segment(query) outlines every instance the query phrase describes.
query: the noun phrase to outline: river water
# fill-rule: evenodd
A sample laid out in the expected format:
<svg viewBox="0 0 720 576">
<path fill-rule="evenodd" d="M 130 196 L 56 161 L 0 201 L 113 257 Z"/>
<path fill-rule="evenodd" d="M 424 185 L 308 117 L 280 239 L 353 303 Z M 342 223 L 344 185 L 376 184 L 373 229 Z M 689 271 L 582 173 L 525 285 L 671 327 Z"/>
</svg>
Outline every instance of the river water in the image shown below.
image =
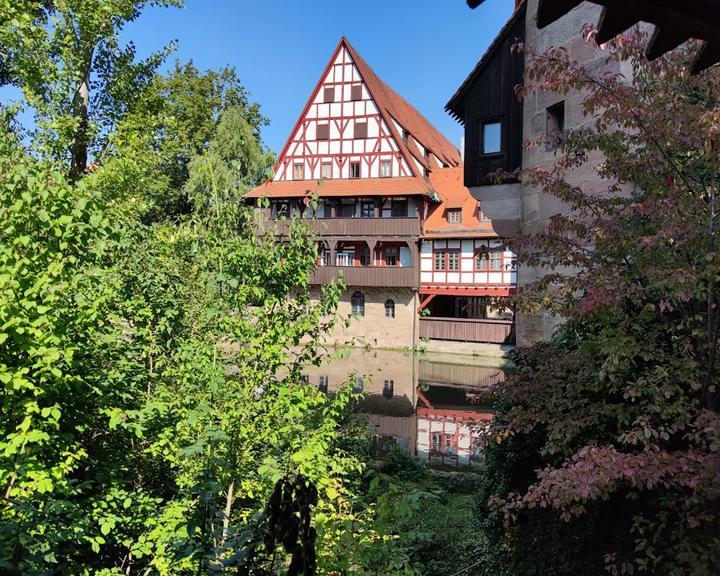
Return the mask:
<svg viewBox="0 0 720 576">
<path fill-rule="evenodd" d="M 349 380 L 365 396 L 358 409 L 366 417 L 373 428 L 379 452 L 384 452 L 392 446 L 399 446 L 431 464 L 456 467 L 473 466 L 481 460 L 483 437 L 492 416 L 488 391 L 491 386 L 505 378 L 499 359 L 455 355 L 425 354 L 394 351 L 353 348 L 329 354 L 321 366 L 308 368 L 305 373 L 310 383 L 330 393 Z"/>
</svg>

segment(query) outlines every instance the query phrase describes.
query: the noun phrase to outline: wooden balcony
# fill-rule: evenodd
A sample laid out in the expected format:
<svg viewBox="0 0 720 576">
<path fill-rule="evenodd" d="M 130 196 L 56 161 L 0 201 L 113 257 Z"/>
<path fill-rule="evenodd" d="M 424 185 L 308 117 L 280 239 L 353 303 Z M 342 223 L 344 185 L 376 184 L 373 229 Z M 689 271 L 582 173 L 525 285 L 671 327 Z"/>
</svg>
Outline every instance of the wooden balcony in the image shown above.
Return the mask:
<svg viewBox="0 0 720 576">
<path fill-rule="evenodd" d="M 420 219 L 415 217 L 363 218 L 323 218 L 312 220 L 304 220 L 318 235 L 336 237 L 348 236 L 359 237 L 373 236 L 382 237 L 390 237 L 405 236 L 416 237 L 420 235 Z M 264 215 L 261 219 L 266 229 L 272 230 L 276 227 L 276 233 L 280 235 L 287 234 L 288 224 L 287 220 L 273 220 Z"/>
<path fill-rule="evenodd" d="M 511 320 L 489 319 L 432 318 L 421 318 L 419 322 L 420 326 L 419 332 L 420 338 L 485 343 L 508 344 L 515 344 L 514 322 Z"/>
<path fill-rule="evenodd" d="M 419 279 L 417 268 L 412 267 L 366 266 L 317 266 L 313 280 L 313 284 L 326 284 L 342 275 L 347 286 L 382 287 L 398 287 L 417 288 Z"/>
</svg>

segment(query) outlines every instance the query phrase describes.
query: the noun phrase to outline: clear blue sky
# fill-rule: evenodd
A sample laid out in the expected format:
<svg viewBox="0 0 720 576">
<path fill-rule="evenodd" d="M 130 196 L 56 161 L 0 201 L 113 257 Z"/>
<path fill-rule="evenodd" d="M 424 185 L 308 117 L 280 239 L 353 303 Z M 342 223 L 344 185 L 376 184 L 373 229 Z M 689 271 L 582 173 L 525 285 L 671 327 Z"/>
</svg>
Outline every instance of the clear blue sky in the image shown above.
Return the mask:
<svg viewBox="0 0 720 576">
<path fill-rule="evenodd" d="M 123 36 L 135 42 L 141 57 L 173 40 L 178 40 L 178 49 L 171 59 L 192 60 L 201 69 L 233 65 L 254 101 L 259 102 L 270 123 L 263 131 L 264 142 L 276 152 L 280 150 L 341 36 L 345 35 L 379 76 L 412 104 L 458 146 L 462 128 L 444 112 L 444 105 L 471 70 L 513 10 L 515 0 L 488 0 L 476 10 L 470 10 L 464 0 L 228 0 L 187 0 L 183 9 L 146 9 L 139 19 L 128 26 Z M 10 93 L 4 89 L 0 98 L 7 99 Z"/>
</svg>

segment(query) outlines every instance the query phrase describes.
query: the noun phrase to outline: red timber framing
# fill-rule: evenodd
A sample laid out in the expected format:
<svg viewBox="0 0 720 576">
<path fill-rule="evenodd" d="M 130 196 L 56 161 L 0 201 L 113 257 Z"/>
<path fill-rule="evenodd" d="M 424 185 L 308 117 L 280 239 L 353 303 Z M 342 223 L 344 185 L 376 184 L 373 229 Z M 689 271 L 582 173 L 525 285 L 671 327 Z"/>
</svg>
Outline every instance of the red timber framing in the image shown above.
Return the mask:
<svg viewBox="0 0 720 576">
<path fill-rule="evenodd" d="M 507 296 L 515 292 L 516 280 L 515 259 L 498 239 L 457 239 L 458 246 L 449 247 L 450 241 L 434 239 L 423 241 L 432 243 L 432 250 L 421 252 L 421 294 L 476 296 Z M 470 241 L 473 247 L 469 250 L 464 249 Z"/>
<path fill-rule="evenodd" d="M 299 161 L 307 162 L 307 179 L 320 179 L 320 164 L 333 162 L 332 178 L 348 178 L 348 161 L 361 161 L 361 178 L 380 172 L 380 161 L 391 161 L 391 176 L 404 177 L 421 175 L 419 170 L 397 143 L 398 139 L 393 121 L 377 101 L 352 55 L 352 51 L 346 40 L 342 37 L 279 156 L 275 168 L 275 181 L 292 180 L 293 165 Z M 355 138 L 355 122 L 366 123 L 367 136 Z M 317 139 L 317 127 L 321 124 L 328 124 L 328 136 Z M 325 88 L 333 88 L 333 102 L 324 102 Z"/>
<path fill-rule="evenodd" d="M 419 290 L 419 295 L 432 297 L 441 295 L 454 296 L 472 296 L 503 297 L 510 296 L 516 293 L 516 286 L 486 286 L 478 287 L 457 285 L 453 287 L 429 286 L 422 286 Z M 420 311 L 427 306 L 432 298 L 428 298 L 422 302 L 418 310 Z"/>
<path fill-rule="evenodd" d="M 411 177 L 422 179 L 427 171 L 437 167 L 460 165 L 461 159 L 456 148 L 405 101 L 380 80 L 343 36 L 335 49 L 282 150 L 275 165 L 274 181 L 286 181 L 292 178 L 293 163 L 301 162 L 305 163 L 305 178 L 309 180 L 319 179 L 322 164 L 332 163 L 332 179 L 348 178 L 348 162 L 361 161 L 361 177 Z M 390 163 L 390 170 L 381 171 L 382 162 Z M 413 137 L 406 142 L 402 136 L 407 132 Z"/>
</svg>

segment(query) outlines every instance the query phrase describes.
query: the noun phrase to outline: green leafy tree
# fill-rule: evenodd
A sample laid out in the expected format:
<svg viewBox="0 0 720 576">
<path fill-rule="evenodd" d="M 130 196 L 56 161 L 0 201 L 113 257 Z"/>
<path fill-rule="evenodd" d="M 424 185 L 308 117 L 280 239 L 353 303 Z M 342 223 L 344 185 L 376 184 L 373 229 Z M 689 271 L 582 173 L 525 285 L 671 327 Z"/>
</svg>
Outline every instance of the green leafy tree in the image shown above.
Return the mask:
<svg viewBox="0 0 720 576">
<path fill-rule="evenodd" d="M 167 54 L 168 48 L 137 62 L 133 44 L 121 45 L 119 35 L 124 25 L 136 19 L 146 5 L 167 6 L 180 4 L 180 0 L 59 0 L 50 2 L 3 0 L 0 4 L 0 42 L 4 51 L 2 63 L 6 76 L 22 89 L 26 101 L 36 112 L 36 145 L 43 153 L 67 163 L 70 178 L 77 181 L 86 170 L 90 156 L 102 156 L 106 134 L 134 104 L 143 87 L 152 81 L 154 72 Z"/>
</svg>

